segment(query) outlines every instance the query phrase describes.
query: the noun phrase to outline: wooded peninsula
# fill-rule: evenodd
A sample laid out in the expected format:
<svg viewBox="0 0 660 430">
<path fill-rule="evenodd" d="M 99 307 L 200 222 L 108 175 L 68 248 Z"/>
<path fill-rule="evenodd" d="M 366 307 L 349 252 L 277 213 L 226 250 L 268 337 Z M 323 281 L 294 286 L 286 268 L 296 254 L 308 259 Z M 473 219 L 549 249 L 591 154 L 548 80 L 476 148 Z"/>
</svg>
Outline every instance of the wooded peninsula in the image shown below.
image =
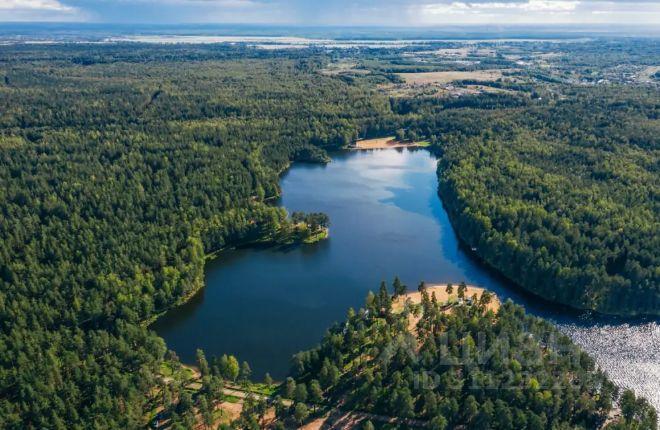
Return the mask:
<svg viewBox="0 0 660 430">
<path fill-rule="evenodd" d="M 293 162 L 328 162 L 328 151 L 351 146 L 359 139 L 390 137 L 423 144 L 438 155 L 439 192 L 459 236 L 484 262 L 530 293 L 571 307 L 618 315 L 660 315 L 659 88 L 618 82 L 609 64 L 623 62 L 640 68 L 660 57 L 654 41 L 602 41 L 561 45 L 512 43 L 509 54 L 532 59 L 537 51 L 560 53 L 556 68 L 522 68 L 513 57 L 486 54 L 476 63 L 415 62 L 393 48 L 342 51 L 321 49 L 262 50 L 243 45 L 53 44 L 0 45 L 0 428 L 143 428 L 161 374 L 167 345 L 144 324 L 202 287 L 206 257 L 219 249 L 268 239 L 278 243 L 311 242 L 327 237 L 330 220 L 323 214 L 290 214 L 271 203 L 279 194 L 278 177 Z M 655 412 L 644 400 L 625 392 L 620 419 L 607 421 L 617 391 L 591 360 L 545 322 L 526 315 L 520 307 L 507 302 L 495 313 L 475 303 L 444 314 L 430 298 L 397 314 L 390 311 L 392 293 L 381 292 L 328 333 L 319 347 L 299 355 L 293 377 L 295 388 L 291 412 L 307 419 L 301 408 L 312 391 L 319 405 L 339 398 L 363 412 L 431 422 L 434 428 L 588 428 L 607 423 L 617 429 L 649 429 L 657 427 Z M 441 356 L 452 361 L 461 345 L 473 343 L 476 331 L 486 333 L 489 348 L 505 335 L 513 345 L 510 353 L 494 357 L 485 368 L 441 363 L 438 386 L 414 387 L 413 375 L 421 364 L 434 367 Z M 494 69 L 503 71 L 453 82 L 409 82 L 400 75 L 449 69 L 467 72 Z M 166 407 L 177 409 L 183 429 L 202 404 L 201 397 L 174 396 Z M 552 336 L 580 362 L 570 363 L 545 343 Z M 522 384 L 517 389 L 490 392 L 487 384 L 499 384 L 507 376 Z M 422 315 L 415 332 L 409 332 L 402 316 L 413 311 Z M 533 358 L 528 368 L 517 363 L 517 352 Z M 228 379 L 222 370 L 208 370 L 207 378 Z M 254 428 L 254 422 L 239 421 L 241 428 Z M 428 48 L 409 51 L 423 58 Z"/>
</svg>

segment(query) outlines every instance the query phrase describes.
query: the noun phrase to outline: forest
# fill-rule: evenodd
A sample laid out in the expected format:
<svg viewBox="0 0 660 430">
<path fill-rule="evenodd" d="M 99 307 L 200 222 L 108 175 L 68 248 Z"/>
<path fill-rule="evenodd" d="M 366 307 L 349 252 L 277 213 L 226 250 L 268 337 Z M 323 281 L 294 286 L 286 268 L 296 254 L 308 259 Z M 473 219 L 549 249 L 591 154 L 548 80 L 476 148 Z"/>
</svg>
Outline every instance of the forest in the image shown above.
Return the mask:
<svg viewBox="0 0 660 430">
<path fill-rule="evenodd" d="M 278 194 L 278 175 L 294 160 L 325 160 L 323 147 L 337 147 L 353 139 L 362 125 L 390 113 L 388 101 L 338 80 L 312 72 L 314 59 L 278 54 L 244 53 L 242 48 L 168 49 L 113 46 L 94 48 L 66 45 L 50 48 L 2 47 L 0 61 L 3 78 L 0 87 L 0 214 L 0 325 L 0 428 L 84 428 L 90 423 L 99 428 L 134 428 L 141 425 L 144 401 L 165 352 L 165 343 L 145 326 L 156 315 L 185 299 L 202 286 L 205 256 L 230 244 L 255 240 L 277 233 L 288 220 L 285 211 L 266 202 Z M 318 215 L 309 221 L 328 223 Z"/>
<path fill-rule="evenodd" d="M 523 109 L 502 109 L 468 120 L 474 113 L 467 112 L 438 138 L 441 155 L 438 169 L 440 192 L 458 234 L 482 259 L 522 287 L 547 299 L 574 307 L 621 315 L 660 315 L 660 230 L 660 176 L 657 171 L 660 149 L 659 92 L 617 88 L 613 90 L 578 90 L 568 99 L 549 104 L 527 106 Z"/>
<path fill-rule="evenodd" d="M 417 288 L 421 293 L 421 303 L 413 303 L 408 299 L 399 311 L 393 305 L 396 294 L 390 293 L 384 283 L 377 293 L 369 293 L 364 307 L 357 311 L 349 310 L 346 321 L 331 328 L 317 348 L 298 353 L 293 359 L 292 378 L 287 381 L 284 393 L 294 403 L 280 411 L 280 419 L 303 422 L 300 408 L 315 416 L 316 407 L 336 407 L 365 413 L 360 428 L 372 428 L 377 421 L 389 422 L 383 428 L 415 427 L 437 429 L 457 428 L 480 429 L 657 429 L 657 414 L 645 400 L 636 398 L 630 391 L 621 392 L 596 368 L 592 359 L 546 321 L 526 314 L 523 308 L 508 301 L 496 311 L 487 308 L 492 296 L 483 293 L 479 299 L 460 302 L 449 310 L 423 283 Z M 622 411 L 620 419 L 607 420 L 617 398 Z M 456 294 L 462 296 L 460 284 Z M 382 417 L 397 417 L 394 421 Z"/>
<path fill-rule="evenodd" d="M 317 347 L 294 354 L 289 378 L 277 385 L 268 374 L 262 384 L 249 383 L 250 365 L 229 355 L 207 359 L 201 350 L 197 352 L 198 388 L 194 390 L 176 356 L 170 352 L 165 361 L 175 375 L 174 382 L 161 382 L 153 401 L 164 406 L 156 417 L 172 429 L 190 428 L 201 421 L 206 429 L 218 421 L 218 411 L 229 406 L 240 389 L 248 394 L 243 399 L 241 412 L 232 420 L 221 420 L 218 429 L 273 429 L 298 428 L 313 423 L 318 428 L 396 429 L 400 428 L 521 430 L 526 429 L 560 429 L 657 430 L 657 413 L 645 399 L 636 397 L 632 391 L 619 389 L 596 366 L 593 360 L 547 321 L 526 314 L 523 308 L 508 301 L 501 305 L 489 291 L 470 297 L 465 283 L 444 286 L 448 299 L 438 300 L 435 287 L 431 290 L 422 281 L 417 289 L 421 297 L 413 302 L 404 284 L 396 277 L 390 289 L 384 281 L 376 293 L 368 293 L 364 306 L 356 311 L 349 307 L 346 320 L 331 327 Z"/>
<path fill-rule="evenodd" d="M 497 93 L 446 99 L 391 97 L 376 86 L 393 75 L 348 79 L 318 73 L 332 58 L 320 50 L 265 51 L 236 46 L 178 46 L 57 44 L 0 46 L 0 401 L 0 428 L 136 428 L 142 426 L 147 400 L 159 374 L 167 346 L 147 326 L 155 316 L 184 301 L 202 287 L 205 258 L 226 246 L 276 238 L 303 222 L 322 229 L 332 222 L 320 214 L 290 216 L 269 202 L 279 195 L 278 176 L 294 161 L 327 162 L 326 149 L 343 147 L 359 137 L 384 136 L 402 129 L 407 139 L 427 138 L 439 156 L 440 192 L 460 236 L 488 263 L 525 288 L 547 298 L 572 306 L 619 314 L 658 314 L 660 284 L 658 198 L 658 93 L 620 86 L 602 94 L 586 88 L 531 93 Z M 519 420 L 586 426 L 601 419 L 609 404 L 592 396 L 604 379 L 598 375 L 576 388 L 571 401 L 563 398 L 559 412 L 543 402 L 532 407 L 538 393 L 523 389 L 521 399 L 500 399 Z M 437 318 L 440 326 L 455 325 L 454 333 L 462 339 L 473 329 L 463 323 L 517 325 L 529 320 L 509 304 L 500 318 L 469 315 Z M 456 418 L 468 423 L 484 408 L 503 406 L 486 394 L 462 392 L 454 399 L 461 408 L 470 397 L 469 411 Z M 392 411 L 376 385 L 376 394 L 360 408 Z M 396 378 L 383 369 L 380 383 L 406 388 L 405 365 Z M 348 325 L 383 324 L 379 315 L 352 316 Z M 296 378 L 304 380 L 324 364 L 313 359 Z M 401 332 L 394 321 L 384 317 L 383 334 Z M 573 371 L 591 372 L 593 365 L 585 362 Z M 426 413 L 416 405 L 410 415 L 418 418 Z M 575 421 L 568 420 L 567 411 L 580 411 Z M 540 324 L 537 332 L 539 336 L 551 329 Z M 539 384 L 549 375 L 538 370 Z M 328 360 L 338 366 L 339 353 Z"/>
</svg>

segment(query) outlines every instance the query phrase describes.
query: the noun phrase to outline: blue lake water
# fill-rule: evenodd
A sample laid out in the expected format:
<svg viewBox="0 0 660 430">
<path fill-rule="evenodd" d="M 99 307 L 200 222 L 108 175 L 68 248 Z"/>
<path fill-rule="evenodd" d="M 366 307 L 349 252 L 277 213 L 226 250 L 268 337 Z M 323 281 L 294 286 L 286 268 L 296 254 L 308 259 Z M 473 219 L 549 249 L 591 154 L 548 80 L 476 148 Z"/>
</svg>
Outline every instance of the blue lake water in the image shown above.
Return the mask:
<svg viewBox="0 0 660 430">
<path fill-rule="evenodd" d="M 413 290 L 422 279 L 428 283 L 464 282 L 491 289 L 503 300 L 510 299 L 525 306 L 529 312 L 551 319 L 566 333 L 596 358 L 597 362 L 616 382 L 644 395 L 660 409 L 660 326 L 657 320 L 625 323 L 614 319 L 598 319 L 557 307 L 523 293 L 485 267 L 460 245 L 437 194 L 436 159 L 427 150 L 377 150 L 335 154 L 329 165 L 296 164 L 281 178 L 282 205 L 290 211 L 326 212 L 331 218 L 330 239 L 317 244 L 300 246 L 288 250 L 248 249 L 227 251 L 206 267 L 206 289 L 185 305 L 170 312 L 151 326 L 185 362 L 193 363 L 196 348 L 203 348 L 209 356 L 230 353 L 250 363 L 256 379 L 269 372 L 277 379 L 287 375 L 291 354 L 315 345 L 333 322 L 342 321 L 349 307 L 360 308 L 368 291 L 377 289 L 381 280 L 390 281 L 397 275 Z"/>
</svg>

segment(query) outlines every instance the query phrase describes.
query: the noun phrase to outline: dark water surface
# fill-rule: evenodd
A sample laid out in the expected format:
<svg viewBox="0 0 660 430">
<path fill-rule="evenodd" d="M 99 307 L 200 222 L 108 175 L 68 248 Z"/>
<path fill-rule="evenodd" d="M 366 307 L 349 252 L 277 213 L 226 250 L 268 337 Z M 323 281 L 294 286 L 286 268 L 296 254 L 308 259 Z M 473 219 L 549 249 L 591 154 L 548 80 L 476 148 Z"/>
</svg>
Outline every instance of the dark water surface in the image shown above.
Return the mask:
<svg viewBox="0 0 660 430">
<path fill-rule="evenodd" d="M 282 205 L 290 211 L 323 211 L 331 218 L 330 239 L 318 244 L 297 247 L 286 251 L 255 249 L 228 251 L 207 266 L 205 289 L 190 302 L 159 319 L 152 327 L 185 362 L 194 362 L 196 348 L 203 348 L 208 356 L 230 353 L 249 362 L 257 379 L 267 372 L 279 379 L 287 374 L 291 354 L 315 345 L 332 322 L 343 320 L 348 307 L 360 307 L 368 290 L 376 290 L 381 280 L 390 282 L 396 274 L 413 290 L 422 279 L 428 283 L 465 282 L 491 289 L 503 300 L 510 298 L 526 307 L 529 312 L 554 320 L 559 327 L 596 358 L 597 362 L 618 383 L 634 389 L 660 407 L 660 326 L 656 320 L 624 323 L 609 319 L 597 321 L 556 307 L 522 293 L 485 268 L 460 246 L 438 196 L 435 158 L 425 150 L 381 150 L 337 154 L 328 166 L 297 164 L 282 178 Z"/>
</svg>

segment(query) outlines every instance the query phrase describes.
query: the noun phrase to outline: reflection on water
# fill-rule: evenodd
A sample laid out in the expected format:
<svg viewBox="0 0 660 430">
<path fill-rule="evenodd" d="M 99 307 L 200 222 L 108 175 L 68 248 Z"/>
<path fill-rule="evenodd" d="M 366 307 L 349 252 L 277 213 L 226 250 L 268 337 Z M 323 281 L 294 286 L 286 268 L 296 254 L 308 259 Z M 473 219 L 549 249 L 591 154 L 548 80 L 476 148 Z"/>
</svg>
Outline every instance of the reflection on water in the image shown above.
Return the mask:
<svg viewBox="0 0 660 430">
<path fill-rule="evenodd" d="M 660 325 L 656 322 L 649 322 L 632 325 L 627 323 L 611 324 L 606 324 L 586 322 L 580 325 L 572 323 L 565 323 L 559 324 L 559 328 L 568 335 L 582 348 L 596 358 L 597 363 L 610 377 L 617 384 L 626 387 L 634 388 L 637 393 L 647 398 L 660 411 Z"/>
<path fill-rule="evenodd" d="M 509 298 L 525 306 L 529 312 L 551 319 L 594 357 L 615 381 L 646 396 L 659 408 L 658 388 L 660 384 L 660 334 L 657 322 L 622 324 L 610 319 L 595 322 L 522 293 L 480 264 L 460 246 L 438 197 L 435 159 L 425 150 L 386 150 L 338 154 L 328 166 L 303 164 L 295 165 L 282 179 L 282 205 L 290 211 L 323 211 L 331 218 L 330 239 L 322 243 L 285 250 L 254 249 L 229 251 L 207 266 L 205 292 L 186 305 L 167 314 L 152 326 L 185 361 L 194 362 L 195 349 L 201 347 L 210 355 L 232 353 L 251 364 L 256 377 L 268 372 L 279 379 L 286 375 L 291 355 L 318 342 L 329 325 L 343 319 L 347 308 L 360 306 L 368 290 L 377 288 L 381 280 L 392 280 L 396 274 L 412 289 L 422 280 L 429 282 L 466 282 L 486 287 L 505 300 Z"/>
</svg>

